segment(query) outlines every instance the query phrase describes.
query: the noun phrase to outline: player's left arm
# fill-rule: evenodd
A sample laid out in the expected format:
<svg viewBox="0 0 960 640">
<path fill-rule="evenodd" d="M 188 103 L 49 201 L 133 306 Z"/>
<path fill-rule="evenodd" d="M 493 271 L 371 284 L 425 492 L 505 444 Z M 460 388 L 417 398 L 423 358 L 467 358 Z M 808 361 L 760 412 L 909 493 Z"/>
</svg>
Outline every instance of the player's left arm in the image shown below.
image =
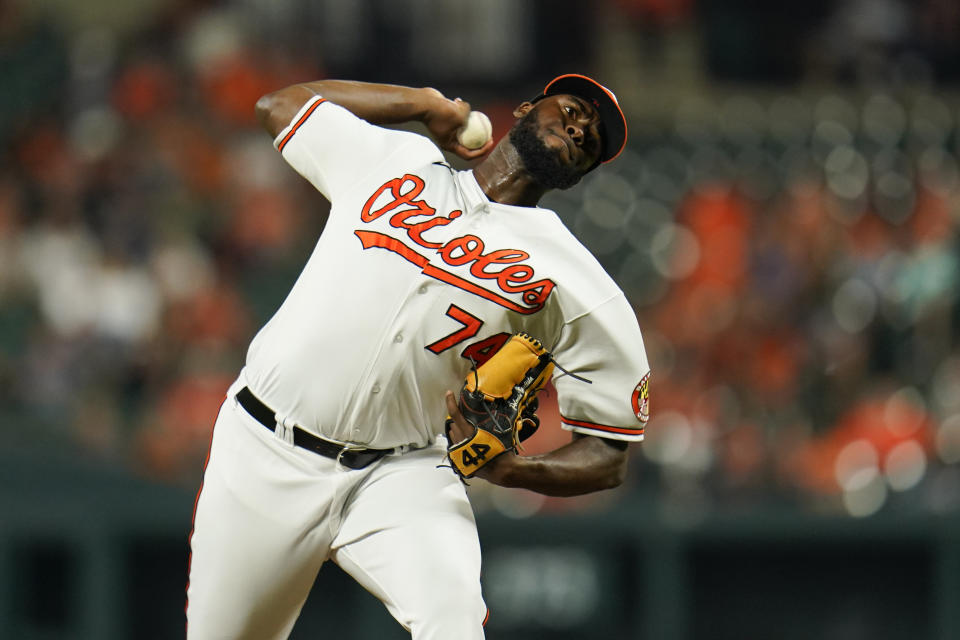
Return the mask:
<svg viewBox="0 0 960 640">
<path fill-rule="evenodd" d="M 575 433 L 572 441 L 566 445 L 544 454 L 535 456 L 519 456 L 512 452 L 499 455 L 481 468 L 475 475 L 500 487 L 523 488 L 551 496 L 575 496 L 617 487 L 625 480 L 628 463 L 628 442 Z M 473 434 L 474 429 L 461 415 L 453 392 L 448 392 L 446 399 L 448 412 L 455 424 L 451 430 L 452 441 L 463 440 Z"/>
<path fill-rule="evenodd" d="M 496 456 L 474 474 L 500 486 L 522 488 L 553 496 L 573 496 L 616 487 L 625 480 L 629 456 L 628 443 L 642 440 L 649 413 L 648 398 L 649 366 L 635 313 L 623 295 L 619 292 L 590 310 L 566 322 L 553 352 L 556 363 L 580 376 L 555 375 L 553 379 L 558 395 L 563 428 L 573 431 L 573 440 L 564 446 L 541 455 L 527 457 L 508 451 Z M 473 435 L 473 428 L 461 414 L 452 394 L 447 395 L 447 409 L 457 428 L 451 431 L 451 442 L 459 442 Z M 584 382 L 579 376 L 590 379 L 591 383 Z"/>
</svg>

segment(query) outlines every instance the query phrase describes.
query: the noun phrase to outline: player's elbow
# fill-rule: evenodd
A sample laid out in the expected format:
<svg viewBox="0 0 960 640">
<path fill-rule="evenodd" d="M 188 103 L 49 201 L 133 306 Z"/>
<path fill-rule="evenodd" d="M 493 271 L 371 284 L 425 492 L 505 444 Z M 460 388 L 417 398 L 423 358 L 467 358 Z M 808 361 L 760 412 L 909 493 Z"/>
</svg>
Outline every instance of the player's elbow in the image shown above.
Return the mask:
<svg viewBox="0 0 960 640">
<path fill-rule="evenodd" d="M 292 86 L 269 93 L 258 99 L 255 106 L 255 114 L 262 127 L 275 138 L 290 122 L 299 110 L 314 94 L 301 85 L 292 85 Z"/>
<path fill-rule="evenodd" d="M 307 85 L 292 85 L 290 86 L 267 94 L 258 99 L 255 106 L 255 113 L 258 120 L 265 130 L 275 137 L 288 125 L 300 109 L 312 98 L 316 95 Z"/>
<path fill-rule="evenodd" d="M 603 461 L 602 467 L 603 471 L 602 477 L 603 489 L 612 489 L 620 486 L 626 481 L 629 458 L 628 444 L 623 441 L 604 439 L 597 439 L 603 443 L 602 451 Z"/>
<path fill-rule="evenodd" d="M 624 455 L 617 460 L 611 463 L 607 468 L 604 480 L 605 485 L 602 489 L 611 489 L 619 487 L 625 482 L 627 475 L 627 467 L 628 457 Z"/>
<path fill-rule="evenodd" d="M 255 114 L 258 121 L 262 127 L 272 134 L 276 135 L 272 129 L 272 122 L 275 120 L 274 115 L 277 110 L 277 92 L 266 94 L 258 99 L 255 105 Z"/>
<path fill-rule="evenodd" d="M 555 495 L 572 496 L 598 492 L 617 488 L 625 482 L 627 469 L 626 456 L 622 459 L 608 460 L 601 464 L 596 466 L 573 487 L 567 487 L 568 491 L 559 492 Z"/>
</svg>

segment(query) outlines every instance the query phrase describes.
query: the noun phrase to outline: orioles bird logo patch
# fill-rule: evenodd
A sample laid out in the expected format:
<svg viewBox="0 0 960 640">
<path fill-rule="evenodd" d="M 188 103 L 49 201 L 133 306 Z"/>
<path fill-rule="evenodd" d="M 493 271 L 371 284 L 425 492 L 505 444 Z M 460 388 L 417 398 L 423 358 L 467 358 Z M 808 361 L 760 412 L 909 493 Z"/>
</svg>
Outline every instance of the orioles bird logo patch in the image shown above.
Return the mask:
<svg viewBox="0 0 960 640">
<path fill-rule="evenodd" d="M 649 419 L 649 383 L 650 373 L 647 373 L 635 388 L 632 395 L 632 406 L 634 413 L 639 421 L 646 423 Z"/>
</svg>

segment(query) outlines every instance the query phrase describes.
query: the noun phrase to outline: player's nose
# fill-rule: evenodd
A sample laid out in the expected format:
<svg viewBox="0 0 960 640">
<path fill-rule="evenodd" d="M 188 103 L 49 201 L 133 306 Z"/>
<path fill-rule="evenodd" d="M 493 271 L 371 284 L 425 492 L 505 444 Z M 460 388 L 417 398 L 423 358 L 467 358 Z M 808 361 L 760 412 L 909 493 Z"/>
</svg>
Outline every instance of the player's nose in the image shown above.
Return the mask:
<svg viewBox="0 0 960 640">
<path fill-rule="evenodd" d="M 584 131 L 582 127 L 575 123 L 569 123 L 566 127 L 566 132 L 571 139 L 579 146 L 583 144 L 584 140 Z"/>
</svg>

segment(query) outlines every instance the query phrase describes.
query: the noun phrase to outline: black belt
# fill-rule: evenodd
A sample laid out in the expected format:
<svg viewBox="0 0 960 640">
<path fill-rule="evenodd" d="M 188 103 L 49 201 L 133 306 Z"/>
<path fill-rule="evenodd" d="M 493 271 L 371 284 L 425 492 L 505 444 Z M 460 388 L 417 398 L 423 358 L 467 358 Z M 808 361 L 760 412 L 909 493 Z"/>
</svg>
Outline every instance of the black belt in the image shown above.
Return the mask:
<svg viewBox="0 0 960 640">
<path fill-rule="evenodd" d="M 335 460 L 339 463 L 351 469 L 362 469 L 388 454 L 395 452 L 395 449 L 379 449 L 357 448 L 346 446 L 325 440 L 314 435 L 295 425 L 292 429 L 294 445 L 298 446 Z M 237 393 L 236 397 L 240 405 L 255 419 L 271 431 L 275 431 L 276 425 L 275 412 L 254 396 L 247 386 Z"/>
</svg>

